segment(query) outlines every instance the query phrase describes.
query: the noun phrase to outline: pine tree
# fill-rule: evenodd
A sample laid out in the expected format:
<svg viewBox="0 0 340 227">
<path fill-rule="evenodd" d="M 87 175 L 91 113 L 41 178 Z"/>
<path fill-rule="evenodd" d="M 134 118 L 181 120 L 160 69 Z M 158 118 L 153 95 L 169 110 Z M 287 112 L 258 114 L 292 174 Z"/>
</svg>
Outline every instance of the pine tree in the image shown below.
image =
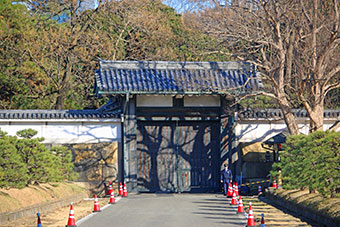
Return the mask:
<svg viewBox="0 0 340 227">
<path fill-rule="evenodd" d="M 0 130 L 0 187 L 9 187 L 21 188 L 30 184 L 37 184 L 47 182 L 56 182 L 64 180 L 74 180 L 76 176 L 74 172 L 74 166 L 72 162 L 72 152 L 65 147 L 53 147 L 50 151 L 42 142 L 44 138 L 33 138 L 37 133 L 37 131 L 32 129 L 26 129 L 17 132 L 17 136 L 23 137 L 19 139 L 14 136 L 7 136 L 7 133 Z"/>
<path fill-rule="evenodd" d="M 26 184 L 36 184 L 44 182 L 55 181 L 60 181 L 62 178 L 62 172 L 60 168 L 60 160 L 56 157 L 42 144 L 43 138 L 31 138 L 38 133 L 37 131 L 30 129 L 26 129 L 18 132 L 17 133 L 18 136 L 24 137 L 23 139 L 19 139 L 16 146 L 24 162 L 27 166 L 27 170 L 28 178 Z"/>
<path fill-rule="evenodd" d="M 7 136 L 0 130 L 1 137 L 0 138 L 0 187 L 14 187 L 21 188 L 25 186 L 26 178 L 27 180 L 26 166 L 17 150 L 15 146 L 17 140 L 16 137 Z"/>
<path fill-rule="evenodd" d="M 74 171 L 74 164 L 72 163 L 73 155 L 72 157 L 72 152 L 65 147 L 63 146 L 56 146 L 51 148 L 52 153 L 54 153 L 60 160 L 60 170 L 61 170 L 65 180 L 74 180 L 77 176 L 77 175 Z"/>
</svg>

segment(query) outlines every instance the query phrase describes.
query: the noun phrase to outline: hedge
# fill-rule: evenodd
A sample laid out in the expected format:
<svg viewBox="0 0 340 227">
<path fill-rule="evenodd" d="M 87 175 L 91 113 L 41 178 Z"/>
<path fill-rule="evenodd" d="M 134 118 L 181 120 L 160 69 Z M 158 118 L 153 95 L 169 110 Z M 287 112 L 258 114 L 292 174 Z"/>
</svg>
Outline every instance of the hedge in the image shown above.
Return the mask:
<svg viewBox="0 0 340 227">
<path fill-rule="evenodd" d="M 281 154 L 281 162 L 275 163 L 271 172 L 272 177 L 279 175 L 279 170 L 281 170 L 281 175 L 283 188 L 288 189 L 308 189 L 312 192 L 317 191 L 326 197 L 336 197 L 340 190 L 340 132 L 320 131 L 307 135 L 289 136 L 283 147 L 283 151 Z"/>
</svg>

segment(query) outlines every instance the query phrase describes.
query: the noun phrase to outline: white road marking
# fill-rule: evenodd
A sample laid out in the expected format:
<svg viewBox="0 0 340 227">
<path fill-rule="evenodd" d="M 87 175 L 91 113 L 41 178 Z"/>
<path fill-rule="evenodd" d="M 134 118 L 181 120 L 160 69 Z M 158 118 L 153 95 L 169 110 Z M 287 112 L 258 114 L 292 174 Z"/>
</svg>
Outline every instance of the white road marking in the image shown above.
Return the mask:
<svg viewBox="0 0 340 227">
<path fill-rule="evenodd" d="M 93 212 L 95 213 L 92 213 L 79 220 L 74 224 L 79 225 L 87 220 L 93 216 L 99 213 L 97 212 Z M 103 210 L 112 205 L 114 204 L 108 204 L 106 205 L 105 206 L 100 209 Z M 115 200 L 115 202 L 117 202 L 122 198 L 120 197 L 116 197 Z M 88 198 L 83 199 L 86 200 L 93 200 L 95 199 Z"/>
</svg>

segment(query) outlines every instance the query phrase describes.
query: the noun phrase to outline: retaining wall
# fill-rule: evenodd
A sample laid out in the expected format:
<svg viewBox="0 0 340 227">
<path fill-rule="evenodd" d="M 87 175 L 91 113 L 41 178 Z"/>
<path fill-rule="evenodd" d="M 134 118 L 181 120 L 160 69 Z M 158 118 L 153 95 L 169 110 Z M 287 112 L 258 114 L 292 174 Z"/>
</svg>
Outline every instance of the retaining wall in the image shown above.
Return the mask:
<svg viewBox="0 0 340 227">
<path fill-rule="evenodd" d="M 321 226 L 334 227 L 339 227 L 340 225 L 340 219 L 338 218 L 332 218 L 317 211 L 301 205 L 297 204 L 292 201 L 285 199 L 279 196 L 274 193 L 273 189 L 271 189 L 265 191 L 265 197 L 273 203 L 277 205 L 285 208 L 291 211 L 308 219 L 310 219 L 316 222 Z"/>
<path fill-rule="evenodd" d="M 32 206 L 21 209 L 16 211 L 0 213 L 0 225 L 4 225 L 8 222 L 13 221 L 20 218 L 37 215 L 35 214 L 39 212 L 41 213 L 45 213 L 50 212 L 56 209 L 67 206 L 68 205 L 72 202 L 75 203 L 79 202 L 84 198 L 88 197 L 88 196 L 85 192 L 83 193 L 79 193 L 63 199 L 58 200 Z"/>
</svg>

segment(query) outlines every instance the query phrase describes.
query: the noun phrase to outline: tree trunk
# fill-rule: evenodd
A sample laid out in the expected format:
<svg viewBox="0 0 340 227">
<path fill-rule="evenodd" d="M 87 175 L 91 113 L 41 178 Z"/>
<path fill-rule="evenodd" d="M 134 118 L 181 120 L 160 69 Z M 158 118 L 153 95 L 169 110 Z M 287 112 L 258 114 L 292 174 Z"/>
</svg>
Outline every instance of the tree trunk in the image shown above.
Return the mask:
<svg viewBox="0 0 340 227">
<path fill-rule="evenodd" d="M 67 57 L 65 61 L 66 65 L 66 70 L 65 70 L 63 78 L 61 82 L 61 87 L 58 92 L 58 96 L 56 102 L 56 109 L 64 109 L 65 103 L 66 98 L 69 87 L 69 84 L 71 76 L 71 64 L 70 57 Z"/>
<path fill-rule="evenodd" d="M 309 128 L 310 133 L 317 131 L 321 131 L 323 130 L 323 126 L 324 116 L 323 117 L 324 109 L 324 87 L 318 83 L 317 83 L 313 86 L 314 88 L 312 91 L 313 96 L 310 104 L 307 100 L 303 99 L 302 98 L 302 103 L 307 111 L 310 118 L 310 130 Z M 322 76 L 321 76 L 316 74 L 315 78 L 316 77 L 319 81 Z"/>
<path fill-rule="evenodd" d="M 55 109 L 61 110 L 64 109 L 64 105 L 66 97 L 65 96 L 65 91 L 64 93 L 61 89 L 58 94 L 58 97 L 57 97 Z"/>
<path fill-rule="evenodd" d="M 299 131 L 297 123 L 294 115 L 291 111 L 290 108 L 284 107 L 281 105 L 280 105 L 283 112 L 284 118 L 284 120 L 287 126 L 288 130 L 291 135 L 298 135 L 299 133 Z"/>
<path fill-rule="evenodd" d="M 279 104 L 282 111 L 283 112 L 284 120 L 287 126 L 288 130 L 291 135 L 298 135 L 299 133 L 299 129 L 297 124 L 296 119 L 291 109 L 287 100 L 284 96 L 281 96 L 279 100 Z"/>
<path fill-rule="evenodd" d="M 322 101 L 321 103 L 317 104 L 312 110 L 310 114 L 309 112 L 310 120 L 310 132 L 321 131 L 323 130 L 323 122 L 324 118 L 323 114 L 324 110 L 324 105 Z"/>
<path fill-rule="evenodd" d="M 288 102 L 285 90 L 285 73 L 286 53 L 283 47 L 283 42 L 281 36 L 280 29 L 280 25 L 278 22 L 276 26 L 277 33 L 279 50 L 280 68 L 278 74 L 277 87 L 273 89 L 275 90 L 277 95 L 279 104 L 282 112 L 283 112 L 284 120 L 287 126 L 288 130 L 291 135 L 298 135 L 299 131 L 295 116 L 292 112 L 290 105 L 290 103 Z M 288 55 L 288 59 L 289 61 L 289 57 Z"/>
</svg>

